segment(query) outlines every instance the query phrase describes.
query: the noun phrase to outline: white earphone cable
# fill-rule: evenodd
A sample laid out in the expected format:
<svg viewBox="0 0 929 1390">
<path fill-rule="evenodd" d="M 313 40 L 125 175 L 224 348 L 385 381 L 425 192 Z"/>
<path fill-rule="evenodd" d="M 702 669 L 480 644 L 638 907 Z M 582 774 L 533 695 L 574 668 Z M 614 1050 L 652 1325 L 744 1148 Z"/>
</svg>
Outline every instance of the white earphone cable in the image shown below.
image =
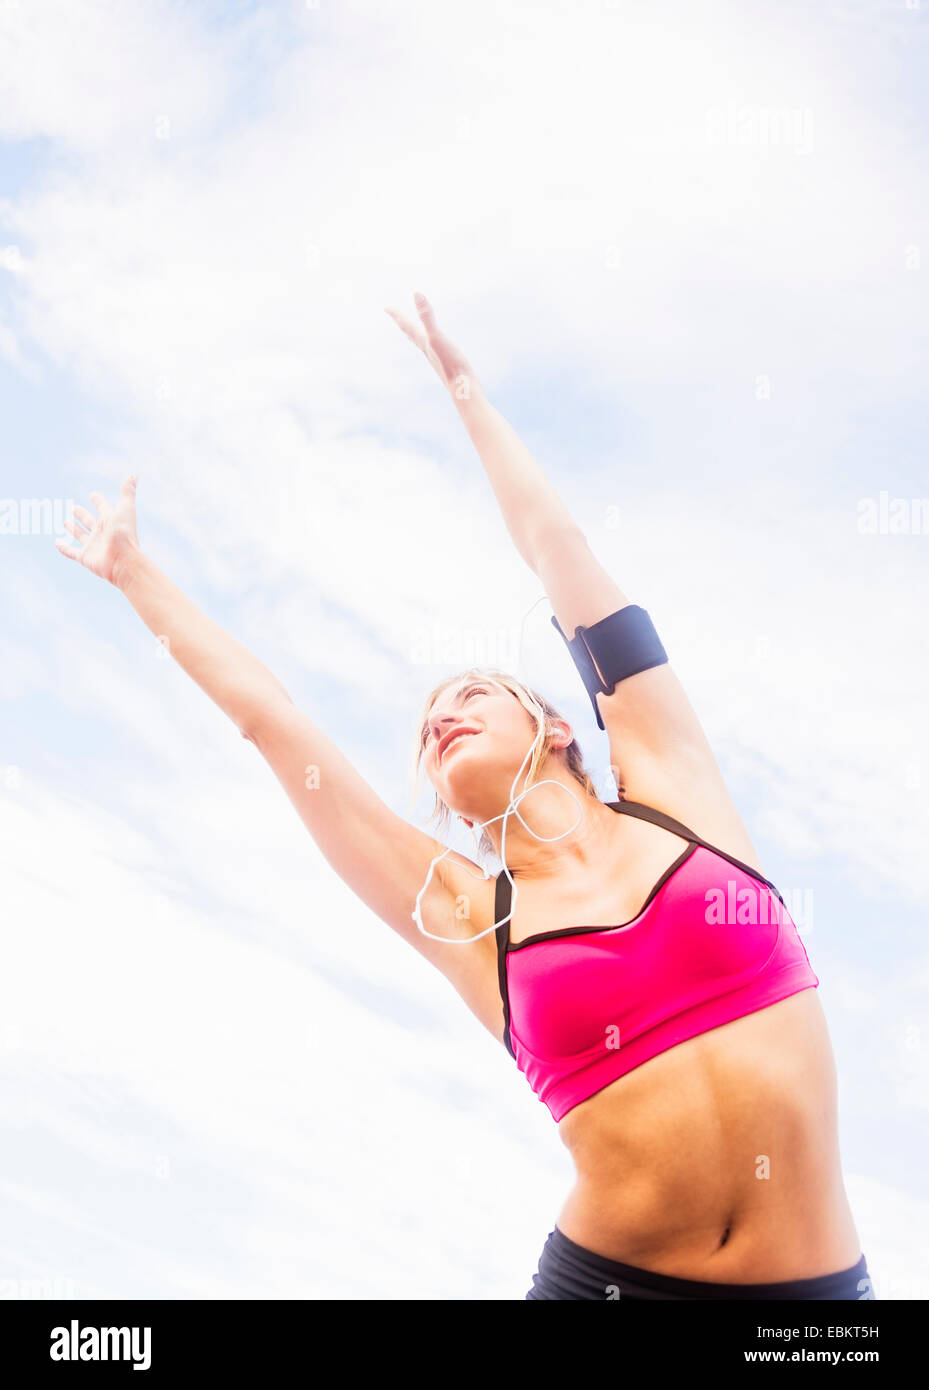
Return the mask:
<svg viewBox="0 0 929 1390">
<path fill-rule="evenodd" d="M 545 843 L 557 841 L 574 831 L 583 820 L 583 806 L 574 791 L 555 779 L 544 779 L 525 788 L 514 797 L 514 791 L 521 775 L 536 746 L 545 734 L 545 717 L 542 708 L 537 706 L 540 717 L 540 727 L 511 785 L 509 802 L 503 813 L 478 826 L 481 831 L 497 820 L 503 819 L 500 857 L 503 863 L 503 871 L 511 884 L 512 900 L 509 914 L 474 936 L 465 938 L 451 938 L 432 934 L 423 925 L 420 907 L 420 902 L 431 880 L 435 865 L 453 851 L 451 846 L 434 858 L 430 864 L 426 879 L 417 895 L 411 916 L 421 933 L 430 939 L 449 944 L 468 944 L 481 939 L 510 919 L 514 910 L 518 888 L 510 872 L 506 859 L 506 841 L 507 819 L 514 813 L 530 835 Z M 575 800 L 579 813 L 576 822 L 561 834 L 553 837 L 542 837 L 526 824 L 518 809 L 519 802 L 533 789 L 547 783 L 559 786 Z M 523 627 L 527 616 L 541 599 L 534 602 L 521 621 L 517 662 L 517 671 L 520 665 Z M 485 868 L 481 871 L 482 881 L 487 881 L 490 875 Z M 462 865 L 476 877 L 477 873 L 467 865 Z"/>
</svg>

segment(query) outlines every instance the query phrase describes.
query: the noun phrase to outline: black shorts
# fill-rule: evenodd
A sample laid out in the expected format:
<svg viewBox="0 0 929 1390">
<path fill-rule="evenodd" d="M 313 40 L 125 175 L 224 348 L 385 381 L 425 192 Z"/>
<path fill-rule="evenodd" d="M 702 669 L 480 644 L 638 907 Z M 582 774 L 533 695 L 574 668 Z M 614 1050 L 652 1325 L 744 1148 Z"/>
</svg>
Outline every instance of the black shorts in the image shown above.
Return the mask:
<svg viewBox="0 0 929 1390">
<path fill-rule="evenodd" d="M 565 1236 L 556 1225 L 546 1240 L 527 1300 L 632 1300 L 705 1299 L 729 1300 L 742 1299 L 769 1300 L 862 1300 L 875 1298 L 864 1255 L 849 1269 L 813 1278 L 758 1284 L 730 1284 L 682 1279 L 612 1261 L 577 1244 Z"/>
</svg>

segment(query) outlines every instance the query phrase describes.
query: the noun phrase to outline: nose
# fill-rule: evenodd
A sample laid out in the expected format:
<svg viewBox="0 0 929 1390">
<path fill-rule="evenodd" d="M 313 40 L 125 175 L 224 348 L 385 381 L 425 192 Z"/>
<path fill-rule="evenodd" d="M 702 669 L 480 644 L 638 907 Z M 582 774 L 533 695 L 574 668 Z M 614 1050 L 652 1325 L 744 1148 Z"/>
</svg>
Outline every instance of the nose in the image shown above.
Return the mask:
<svg viewBox="0 0 929 1390">
<path fill-rule="evenodd" d="M 451 714 L 446 716 L 434 717 L 430 720 L 430 728 L 436 748 L 443 736 L 448 732 L 449 728 L 455 725 L 458 721 L 456 716 Z"/>
</svg>

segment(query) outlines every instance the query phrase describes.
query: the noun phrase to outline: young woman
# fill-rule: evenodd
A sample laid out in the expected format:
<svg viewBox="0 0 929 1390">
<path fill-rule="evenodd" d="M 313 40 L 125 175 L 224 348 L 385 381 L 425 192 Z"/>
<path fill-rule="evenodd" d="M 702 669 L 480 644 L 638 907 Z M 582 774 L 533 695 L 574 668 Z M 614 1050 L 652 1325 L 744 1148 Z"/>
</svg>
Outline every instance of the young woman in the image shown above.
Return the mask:
<svg viewBox="0 0 929 1390">
<path fill-rule="evenodd" d="M 444 973 L 482 1024 L 501 1042 L 552 1114 L 576 1166 L 576 1180 L 544 1245 L 528 1299 L 860 1299 L 874 1296 L 843 1183 L 838 1142 L 836 1072 L 814 972 L 777 889 L 766 878 L 700 725 L 645 611 L 630 602 L 599 564 L 538 465 L 485 395 L 468 362 L 439 329 L 427 300 L 417 294 L 418 322 L 387 310 L 438 372 L 480 456 L 518 552 L 542 581 L 623 779 L 618 802 L 603 804 L 586 773 L 570 726 L 549 703 L 502 671 L 473 670 L 442 682 L 428 698 L 416 745 L 442 815 L 458 814 L 505 865 L 496 878 L 393 813 L 262 664 L 195 607 L 138 547 L 134 476 L 125 481 L 115 508 L 92 492 L 97 515 L 77 506 L 60 551 L 115 585 L 180 664 L 262 752 L 331 865 L 369 907 Z"/>
</svg>

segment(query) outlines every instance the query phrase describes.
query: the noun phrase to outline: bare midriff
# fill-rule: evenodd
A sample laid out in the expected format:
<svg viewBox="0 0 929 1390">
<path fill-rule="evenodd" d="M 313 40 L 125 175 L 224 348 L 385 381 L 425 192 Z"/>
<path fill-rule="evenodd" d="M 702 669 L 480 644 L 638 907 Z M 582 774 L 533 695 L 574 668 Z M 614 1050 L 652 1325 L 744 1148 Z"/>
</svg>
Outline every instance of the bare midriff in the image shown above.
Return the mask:
<svg viewBox="0 0 929 1390">
<path fill-rule="evenodd" d="M 583 1247 L 613 1260 L 680 1278 L 731 1283 L 766 1283 L 817 1277 L 849 1269 L 862 1253 L 842 1177 L 838 1139 L 836 1070 L 824 1015 L 816 990 L 811 988 L 666 1050 L 573 1108 L 560 1122 L 559 1132 L 572 1156 L 578 1179 L 556 1219 L 563 1234 Z"/>
</svg>

